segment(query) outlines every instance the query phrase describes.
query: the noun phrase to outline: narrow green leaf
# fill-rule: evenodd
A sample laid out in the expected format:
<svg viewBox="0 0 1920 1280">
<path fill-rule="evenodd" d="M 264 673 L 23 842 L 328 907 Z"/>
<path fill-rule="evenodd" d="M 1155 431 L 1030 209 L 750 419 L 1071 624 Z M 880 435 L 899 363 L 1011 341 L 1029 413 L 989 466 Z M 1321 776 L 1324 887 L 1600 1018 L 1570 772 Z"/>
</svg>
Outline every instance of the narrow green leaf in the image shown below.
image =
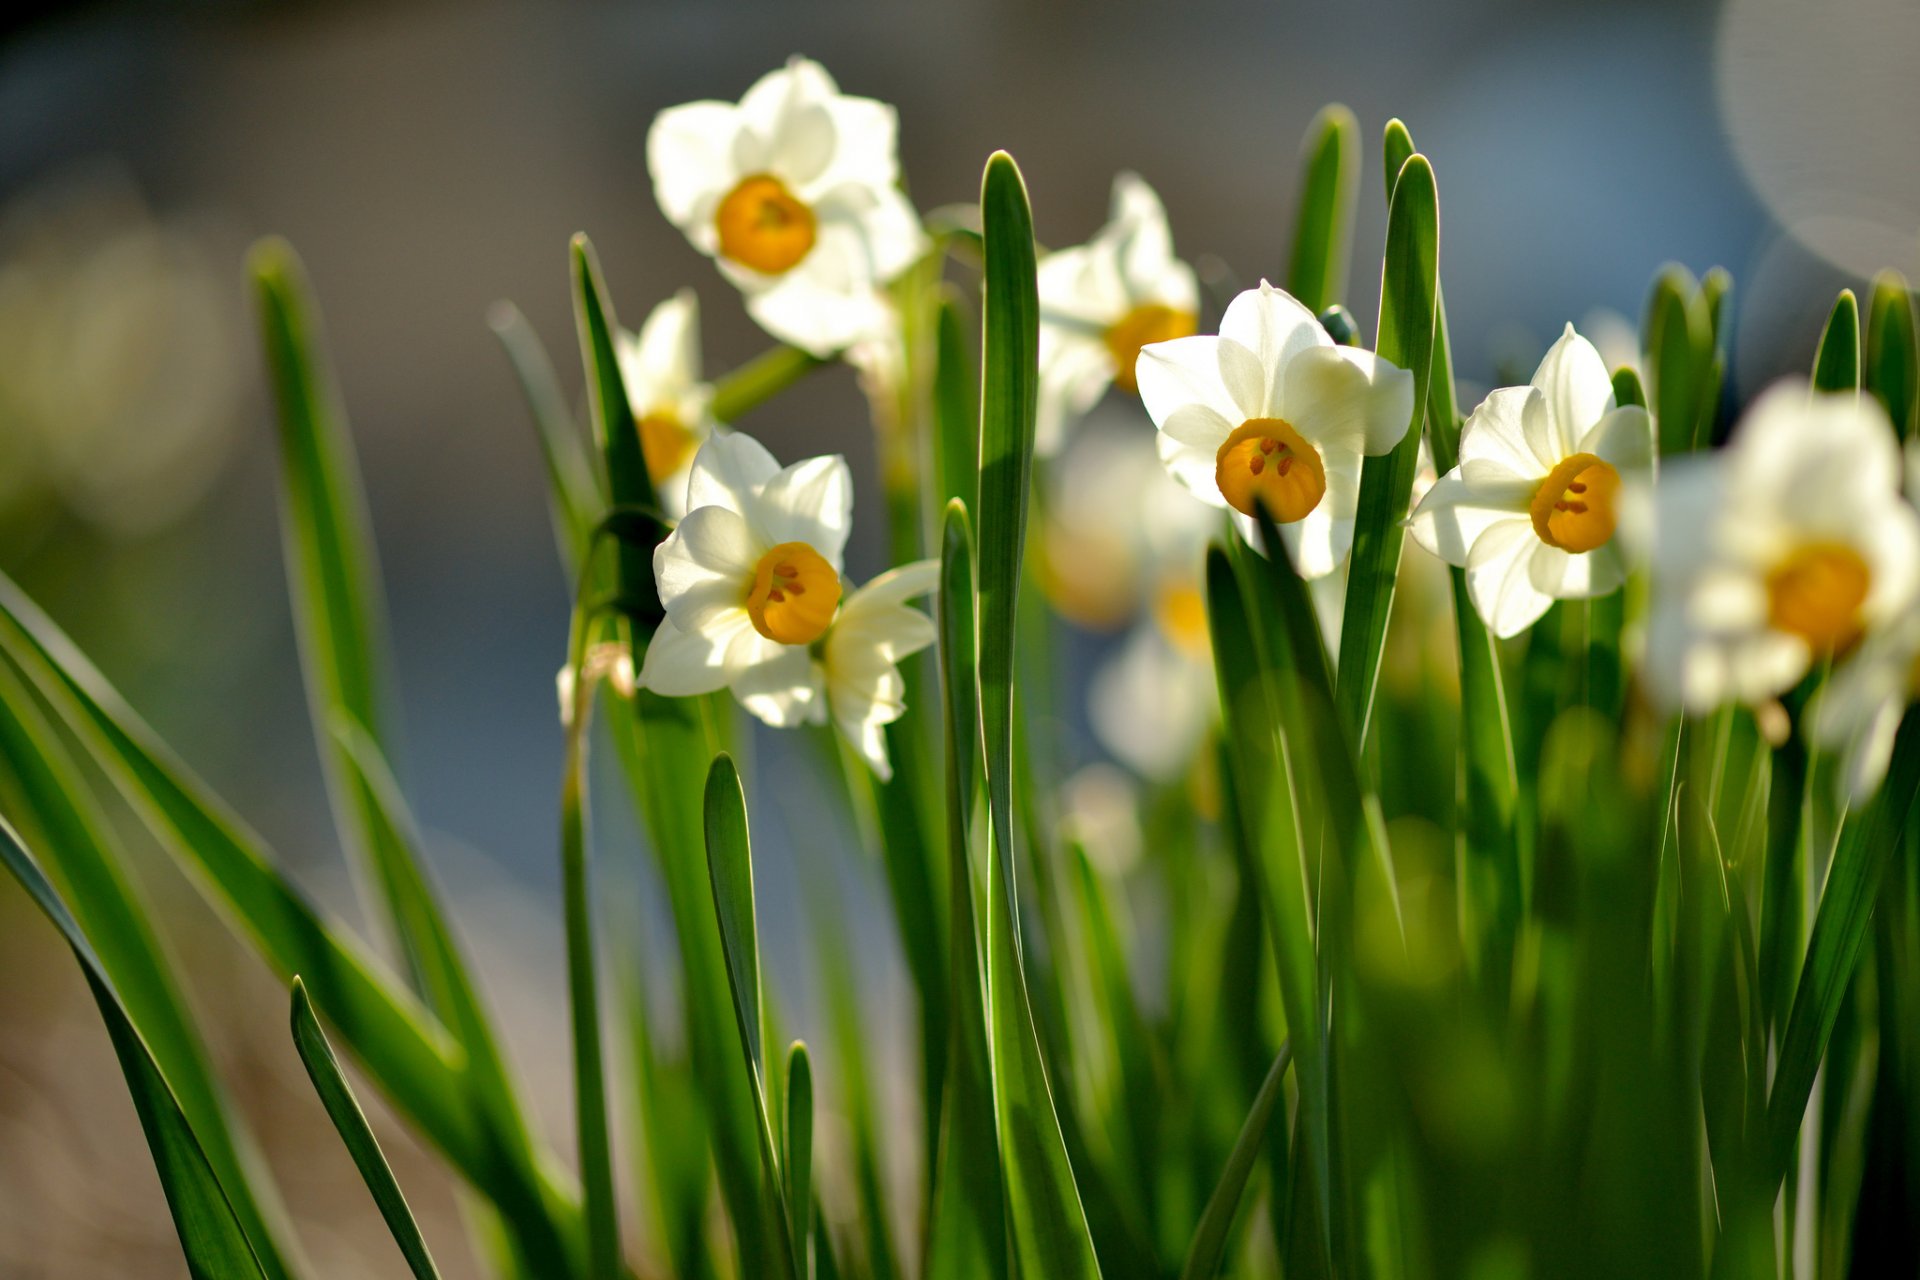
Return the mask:
<svg viewBox="0 0 1920 1280">
<path fill-rule="evenodd" d="M 1916 419 L 1920 419 L 1920 344 L 1917 340 L 1913 296 L 1904 277 L 1888 270 L 1875 278 L 1870 296 L 1865 354 L 1864 383 L 1887 411 L 1902 441 L 1914 436 Z"/>
<path fill-rule="evenodd" d="M 1384 191 L 1390 206 L 1393 194 L 1407 162 L 1415 153 L 1416 149 L 1407 126 L 1397 117 L 1389 120 L 1383 131 L 1383 165 Z"/>
<path fill-rule="evenodd" d="M 401 1189 L 319 1025 L 302 981 L 297 976 L 292 983 L 291 1033 L 310 1080 L 417 1280 L 435 1280 L 438 1272 Z"/>
<path fill-rule="evenodd" d="M 786 1067 L 786 1124 L 784 1153 L 787 1176 L 787 1220 L 801 1276 L 808 1274 L 807 1261 L 811 1252 L 809 1239 L 813 1209 L 812 1155 L 814 1118 L 813 1083 L 808 1051 L 804 1041 L 796 1041 L 790 1046 Z"/>
<path fill-rule="evenodd" d="M 557 545 L 569 574 L 577 576 L 586 560 L 593 531 L 606 504 L 590 454 L 544 346 L 515 304 L 503 301 L 495 304 L 488 313 L 489 323 L 513 365 L 534 421 L 547 479 L 549 503 Z"/>
<path fill-rule="evenodd" d="M 1828 317 L 1815 357 L 1812 378 L 1814 390 L 1827 392 L 1857 392 L 1861 386 L 1860 319 L 1857 298 L 1851 289 L 1842 289 Z"/>
<path fill-rule="evenodd" d="M 154 923 L 153 913 L 130 872 L 127 852 L 108 825 L 98 820 L 94 794 L 9 661 L 0 660 L 0 809 L 42 853 L 57 891 L 68 901 L 162 1074 L 168 1079 L 269 1280 L 281 1280 L 302 1270 L 291 1226 L 263 1158 L 242 1118 L 231 1108 Z"/>
<path fill-rule="evenodd" d="M 1638 374 L 1630 367 L 1623 367 L 1613 372 L 1612 381 L 1616 403 L 1621 406 L 1637 405 L 1644 408 L 1647 402 L 1643 386 Z"/>
<path fill-rule="evenodd" d="M 524 1136 L 497 1130 L 497 1119 L 476 1108 L 465 1057 L 448 1033 L 407 991 L 394 985 L 358 942 L 323 919 L 274 865 L 260 842 L 169 752 L 53 623 L 5 577 L 0 575 L 0 649 L 17 665 L 176 860 L 193 873 L 204 891 L 223 906 L 284 981 L 303 974 L 318 1006 L 360 1060 L 373 1080 L 473 1184 L 502 1207 L 522 1254 L 534 1268 L 565 1269 L 580 1210 L 572 1190 L 555 1181 L 545 1161 L 529 1170 Z"/>
<path fill-rule="evenodd" d="M 712 898 L 726 964 L 740 1044 L 753 1091 L 762 1154 L 765 1217 L 778 1236 L 774 1251 L 778 1274 L 792 1279 L 801 1274 L 788 1225 L 786 1191 L 770 1110 L 762 1045 L 763 1018 L 752 868 L 744 793 L 731 757 L 723 752 L 715 757 L 708 775 L 704 806 L 706 847 Z"/>
<path fill-rule="evenodd" d="M 135 1105 L 193 1280 L 243 1280 L 264 1275 L 222 1186 L 160 1070 L 134 1026 L 103 965 L 12 827 L 0 818 L 0 860 L 63 936 L 77 959 L 104 1020 Z"/>
<path fill-rule="evenodd" d="M 1713 356 L 1713 324 L 1699 287 L 1690 272 L 1677 264 L 1669 264 L 1658 274 L 1651 293 L 1642 330 L 1649 398 L 1656 424 L 1660 453 L 1665 456 L 1695 449 Z"/>
<path fill-rule="evenodd" d="M 718 422 L 731 423 L 793 384 L 810 372 L 831 363 L 797 348 L 782 345 L 772 348 L 716 380 L 710 410 Z"/>
<path fill-rule="evenodd" d="M 1350 110 L 1335 103 L 1323 108 L 1309 125 L 1302 143 L 1301 193 L 1287 281 L 1288 292 L 1315 313 L 1338 301 L 1344 292 L 1361 158 L 1358 123 Z"/>
<path fill-rule="evenodd" d="M 1920 785 L 1920 714 L 1909 710 L 1899 727 L 1887 775 L 1875 799 L 1848 820 L 1829 869 L 1783 1034 L 1767 1110 L 1768 1175 L 1775 1183 L 1786 1171 L 1817 1072 L 1868 935 L 1885 870 L 1910 823 Z"/>
<path fill-rule="evenodd" d="M 1283 1096 L 1282 1082 L 1291 1059 L 1291 1043 L 1284 1041 L 1238 1134 L 1220 1178 L 1205 1207 L 1181 1273 L 1181 1280 L 1209 1280 L 1219 1273 L 1232 1223 L 1244 1194 L 1246 1183 L 1266 1140 L 1266 1132 L 1272 1112 Z"/>
<path fill-rule="evenodd" d="M 1023 180 L 1011 157 L 1000 151 L 986 164 L 981 197 L 985 247 L 983 387 L 979 490 L 979 691 L 993 851 L 989 874 L 986 962 L 992 1074 L 1015 1252 L 1023 1275 L 1061 1280 L 1097 1277 L 1100 1272 L 1046 1074 L 1022 962 L 1013 845 L 1013 692 L 1016 620 L 1032 457 L 1038 375 L 1038 304 L 1031 213 Z"/>
<path fill-rule="evenodd" d="M 987 877 L 975 874 L 970 835 L 980 755 L 971 538 L 964 504 L 955 498 L 945 510 L 937 617 L 945 735 L 950 931 L 949 1065 L 939 1153 L 932 1193 L 925 1274 L 932 1280 L 972 1280 L 976 1277 L 1008 1275 L 1005 1188 L 995 1126 L 994 1097 L 989 1067 L 981 943 L 974 904 L 984 898 Z"/>
<path fill-rule="evenodd" d="M 942 508 L 955 499 L 967 502 L 976 500 L 979 448 L 979 384 L 959 300 L 950 294 L 941 298 L 936 334 L 936 364 L 934 382 L 934 414 L 939 497 Z"/>
<path fill-rule="evenodd" d="M 1353 743 L 1364 745 L 1393 596 L 1432 369 L 1437 293 L 1438 212 L 1433 173 L 1425 158 L 1416 154 L 1407 161 L 1395 185 L 1389 212 L 1376 351 L 1381 359 L 1414 373 L 1413 415 L 1405 436 L 1387 455 L 1367 458 L 1363 467 L 1340 647 L 1337 699 L 1341 718 Z"/>
</svg>

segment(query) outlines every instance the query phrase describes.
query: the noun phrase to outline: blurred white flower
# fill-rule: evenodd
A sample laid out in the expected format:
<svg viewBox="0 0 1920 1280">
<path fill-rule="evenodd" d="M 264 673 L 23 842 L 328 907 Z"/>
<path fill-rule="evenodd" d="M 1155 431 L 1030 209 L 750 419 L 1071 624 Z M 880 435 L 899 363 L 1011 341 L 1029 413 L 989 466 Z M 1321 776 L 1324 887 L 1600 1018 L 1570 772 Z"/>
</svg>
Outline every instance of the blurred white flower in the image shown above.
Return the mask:
<svg viewBox="0 0 1920 1280">
<path fill-rule="evenodd" d="M 1135 373 L 1145 407 L 1160 430 L 1159 457 L 1176 480 L 1209 504 L 1231 508 L 1244 535 L 1253 537 L 1255 502 L 1262 499 L 1274 512 L 1295 567 L 1306 579 L 1326 576 L 1346 557 L 1351 545 L 1363 455 L 1386 454 L 1405 436 L 1413 414 L 1413 376 L 1366 350 L 1337 346 L 1311 313 L 1290 295 L 1265 282 L 1235 297 L 1222 319 L 1219 336 L 1192 336 L 1144 346 Z"/>
<path fill-rule="evenodd" d="M 1627 564 L 1616 536 L 1616 504 L 1623 482 L 1652 469 L 1652 435 L 1649 414 L 1638 406 L 1616 406 L 1608 370 L 1594 346 L 1569 326 L 1541 361 L 1530 386 L 1496 389 L 1478 406 L 1462 428 L 1459 464 L 1433 485 L 1410 518 L 1410 530 L 1419 543 L 1447 562 L 1464 568 L 1475 609 L 1495 635 L 1509 638 L 1530 626 L 1557 600 L 1603 596 L 1621 587 Z"/>
<path fill-rule="evenodd" d="M 1810 737 L 1823 748 L 1840 753 L 1843 763 L 1841 783 L 1852 802 L 1864 801 L 1877 789 L 1886 772 L 1896 731 L 1909 705 L 1920 698 L 1920 607 L 1909 606 L 1838 666 L 1816 694 L 1807 714 Z"/>
<path fill-rule="evenodd" d="M 1038 292 L 1041 310 L 1039 398 L 1035 450 L 1049 456 L 1058 449 L 1068 427 L 1091 408 L 1111 383 L 1135 392 L 1135 367 L 1142 345 L 1192 335 L 1197 325 L 1198 291 L 1194 270 L 1175 256 L 1164 209 L 1156 193 L 1136 174 L 1122 172 L 1114 181 L 1110 221 L 1087 244 L 1050 253 L 1038 265 Z"/>
<path fill-rule="evenodd" d="M 1746 414 L 1727 447 L 1716 454 L 1670 460 L 1656 495 L 1655 601 L 1648 637 L 1648 677 L 1656 698 L 1694 710 L 1708 710 L 1727 700 L 1756 703 L 1785 691 L 1799 681 L 1817 657 L 1843 653 L 1874 636 L 1911 605 L 1920 586 L 1920 519 L 1899 494 L 1900 456 L 1888 417 L 1871 396 L 1810 394 L 1804 383 L 1788 383 L 1766 393 Z"/>
<path fill-rule="evenodd" d="M 656 117 L 647 136 L 648 166 L 664 214 L 746 294 L 748 311 L 768 332 L 817 356 L 829 356 L 883 329 L 892 319 L 881 289 L 923 252 L 925 237 L 914 209 L 898 186 L 896 110 L 886 103 L 841 94 L 831 76 L 816 62 L 796 57 L 752 86 L 737 104 L 706 100 L 669 108 Z"/>
<path fill-rule="evenodd" d="M 635 694 L 636 684 L 630 646 L 622 642 L 604 642 L 590 646 L 585 653 L 581 664 L 589 689 L 604 681 L 621 697 L 630 698 Z M 574 666 L 568 665 L 561 668 L 555 677 L 562 727 L 571 726 L 578 679 Z"/>
<path fill-rule="evenodd" d="M 639 431 L 646 466 L 666 516 L 677 520 L 686 510 L 687 482 L 696 453 L 715 428 L 710 412 L 712 385 L 702 381 L 698 299 L 691 289 L 683 289 L 654 308 L 636 335 L 623 330 L 616 337 L 617 357 L 630 406 Z"/>
<path fill-rule="evenodd" d="M 743 433 L 710 436 L 694 459 L 687 491 L 688 514 L 654 552 L 655 575 L 666 616 L 646 650 L 639 684 L 665 696 L 683 696 L 730 688 L 743 706 L 771 725 L 799 724 L 812 712 L 811 645 L 827 633 L 842 593 L 841 563 L 851 519 L 851 477 L 845 460 L 835 455 L 811 458 L 782 469 L 762 445 Z"/>
</svg>

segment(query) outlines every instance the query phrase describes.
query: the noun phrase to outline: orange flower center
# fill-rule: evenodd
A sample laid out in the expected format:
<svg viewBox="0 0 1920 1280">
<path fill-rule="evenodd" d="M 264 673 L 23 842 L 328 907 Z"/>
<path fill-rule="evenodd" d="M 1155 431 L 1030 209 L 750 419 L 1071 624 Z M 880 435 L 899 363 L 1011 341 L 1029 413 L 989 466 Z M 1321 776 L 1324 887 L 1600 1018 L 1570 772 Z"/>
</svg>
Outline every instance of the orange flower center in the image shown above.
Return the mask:
<svg viewBox="0 0 1920 1280">
<path fill-rule="evenodd" d="M 1232 508 L 1250 517 L 1256 513 L 1256 502 L 1264 501 L 1277 523 L 1297 522 L 1316 508 L 1326 492 L 1325 468 L 1318 451 L 1287 422 L 1282 419 L 1258 418 L 1247 420 L 1228 437 L 1217 452 L 1216 484 Z"/>
<path fill-rule="evenodd" d="M 1802 638 L 1817 651 L 1830 652 L 1846 648 L 1861 633 L 1860 612 L 1868 594 L 1871 578 L 1869 568 L 1857 550 L 1839 542 L 1816 542 L 1803 545 L 1774 567 L 1766 576 L 1769 624 L 1776 629 Z"/>
<path fill-rule="evenodd" d="M 1136 365 L 1142 346 L 1193 335 L 1196 331 L 1196 318 L 1192 313 L 1158 303 L 1146 303 L 1137 306 L 1105 330 L 1102 337 L 1114 363 L 1114 382 L 1127 392 L 1137 394 Z"/>
<path fill-rule="evenodd" d="M 816 224 L 812 210 L 794 196 L 780 179 L 766 173 L 744 177 L 722 200 L 715 215 L 721 255 L 748 268 L 769 275 L 783 274 L 802 260 L 815 244 Z"/>
<path fill-rule="evenodd" d="M 656 484 L 674 475 L 683 469 L 697 450 L 698 440 L 672 411 L 660 410 L 646 414 L 638 424 L 645 465 L 650 477 Z"/>
<path fill-rule="evenodd" d="M 843 588 L 838 573 L 817 551 L 802 541 L 776 544 L 758 562 L 746 604 L 754 628 L 764 637 L 787 645 L 807 645 L 823 636 L 832 621 Z"/>
<path fill-rule="evenodd" d="M 1616 528 L 1615 501 L 1621 482 L 1616 468 L 1592 454 L 1578 453 L 1560 461 L 1540 484 L 1529 506 L 1533 528 L 1544 543 L 1576 554 L 1594 550 L 1609 541 Z"/>
</svg>

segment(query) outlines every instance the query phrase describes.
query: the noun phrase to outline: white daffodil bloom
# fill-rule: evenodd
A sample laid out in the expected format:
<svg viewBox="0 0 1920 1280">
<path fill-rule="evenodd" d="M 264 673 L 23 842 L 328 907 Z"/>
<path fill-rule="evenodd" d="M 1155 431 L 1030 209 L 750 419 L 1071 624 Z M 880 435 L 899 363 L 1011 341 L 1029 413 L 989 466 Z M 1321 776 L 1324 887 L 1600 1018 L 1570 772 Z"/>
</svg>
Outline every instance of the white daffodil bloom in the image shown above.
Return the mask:
<svg viewBox="0 0 1920 1280">
<path fill-rule="evenodd" d="M 645 464 L 666 516 L 677 520 L 685 511 L 687 484 L 694 456 L 715 428 L 710 412 L 712 385 L 702 381 L 698 300 L 692 290 L 686 288 L 653 309 L 637 334 L 621 330 L 616 337 L 616 352 L 625 389 L 640 435 Z"/>
<path fill-rule="evenodd" d="M 774 726 L 801 723 L 812 711 L 811 646 L 826 634 L 842 597 L 841 558 L 850 527 L 852 488 L 847 462 L 839 456 L 814 457 L 782 469 L 765 448 L 746 434 L 712 435 L 694 458 L 687 490 L 688 513 L 654 552 L 655 577 L 667 616 L 648 645 L 639 679 L 640 686 L 673 697 L 730 689 L 749 711 Z"/>
<path fill-rule="evenodd" d="M 1768 392 L 1751 408 L 1724 449 L 1715 454 L 1675 460 L 1666 467 L 1656 496 L 1655 602 L 1649 626 L 1648 677 L 1656 698 L 1699 712 L 1730 700 L 1756 704 L 1792 688 L 1818 658 L 1864 646 L 1912 605 L 1920 588 L 1920 518 L 1900 495 L 1900 456 L 1889 420 L 1871 396 L 1811 394 L 1804 383 L 1788 383 Z"/>
<path fill-rule="evenodd" d="M 1621 486 L 1649 472 L 1653 461 L 1651 421 L 1645 408 L 1616 405 L 1609 373 L 1597 349 L 1570 326 L 1545 355 L 1529 386 L 1496 389 L 1476 408 L 1461 430 L 1458 464 L 1432 486 L 1409 520 L 1413 538 L 1441 559 L 1466 569 L 1468 589 L 1476 610 L 1496 636 L 1511 637 L 1531 626 L 1558 599 L 1584 599 L 1606 595 L 1622 586 L 1628 565 L 1616 537 Z"/>
<path fill-rule="evenodd" d="M 1086 413 L 1111 384 L 1134 393 L 1136 364 L 1142 346 L 1196 333 L 1199 290 L 1193 270 L 1175 256 L 1164 208 L 1154 190 L 1134 173 L 1121 173 L 1114 181 L 1110 221 L 1086 244 L 1049 253 L 1038 264 L 1038 293 L 1041 311 L 1039 396 L 1035 448 L 1044 457 L 1055 453 L 1071 423 Z"/>
<path fill-rule="evenodd" d="M 841 94 L 831 76 L 817 63 L 797 57 L 757 81 L 737 104 L 706 100 L 670 108 L 655 118 L 647 139 L 648 164 L 658 202 L 666 216 L 746 294 L 748 311 L 768 332 L 817 356 L 830 356 L 893 322 L 881 290 L 924 250 L 925 237 L 914 209 L 898 186 L 896 110 L 886 103 Z"/>
<path fill-rule="evenodd" d="M 1203 501 L 1231 509 L 1243 534 L 1253 539 L 1255 503 L 1262 501 L 1273 511 L 1294 566 L 1306 579 L 1324 577 L 1344 560 L 1351 546 L 1363 456 L 1386 454 L 1403 438 L 1413 418 L 1413 375 L 1364 350 L 1337 345 L 1309 311 L 1287 293 L 1264 283 L 1235 297 L 1223 317 L 1219 335 L 1186 337 L 1143 346 L 1136 369 L 1137 388 L 1158 429 L 1160 458 L 1173 477 Z"/>
</svg>

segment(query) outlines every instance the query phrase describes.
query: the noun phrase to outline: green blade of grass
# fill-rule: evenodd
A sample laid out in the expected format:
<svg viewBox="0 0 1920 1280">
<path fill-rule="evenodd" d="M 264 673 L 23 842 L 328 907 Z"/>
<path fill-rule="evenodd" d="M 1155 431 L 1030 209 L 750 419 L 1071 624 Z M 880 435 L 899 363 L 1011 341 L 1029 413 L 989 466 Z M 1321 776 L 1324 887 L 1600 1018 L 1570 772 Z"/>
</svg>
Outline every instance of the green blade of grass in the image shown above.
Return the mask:
<svg viewBox="0 0 1920 1280">
<path fill-rule="evenodd" d="M 1817 349 L 1812 372 L 1812 383 L 1815 390 L 1829 393 L 1858 392 L 1861 384 L 1861 367 L 1860 318 L 1857 298 L 1851 289 L 1842 289 L 1828 317 Z"/>
<path fill-rule="evenodd" d="M 936 363 L 934 381 L 934 422 L 937 442 L 936 463 L 941 508 L 956 499 L 969 503 L 976 500 L 979 441 L 979 383 L 965 327 L 966 323 L 960 302 L 951 295 L 942 297 L 936 331 Z"/>
<path fill-rule="evenodd" d="M 607 504 L 589 452 L 545 348 L 516 305 L 502 300 L 489 310 L 488 322 L 512 364 L 533 418 L 547 479 L 550 512 L 558 548 L 570 576 L 577 576 L 586 560 L 593 533 Z"/>
<path fill-rule="evenodd" d="M 180 1104 L 269 1279 L 282 1280 L 301 1271 L 293 1232 L 260 1150 L 220 1083 L 147 904 L 130 873 L 126 851 L 109 827 L 98 820 L 94 795 L 10 663 L 0 659 L 0 809 L 45 856 L 47 872 L 96 949 L 97 956 Z"/>
<path fill-rule="evenodd" d="M 292 985 L 291 1034 L 308 1076 L 416 1279 L 436 1280 L 439 1274 L 403 1193 L 317 1021 L 303 982 L 296 976 Z"/>
<path fill-rule="evenodd" d="M 1904 277 L 1888 270 L 1875 278 L 1870 296 L 1865 353 L 1864 383 L 1888 412 L 1899 437 L 1904 441 L 1913 437 L 1916 419 L 1920 417 L 1920 343 L 1917 339 L 1912 294 Z"/>
<path fill-rule="evenodd" d="M 1180 1275 L 1181 1280 L 1210 1280 L 1219 1273 L 1229 1234 L 1253 1167 L 1265 1143 L 1269 1120 L 1283 1093 L 1282 1085 L 1291 1057 L 1291 1042 L 1283 1042 L 1231 1149 L 1227 1162 L 1202 1214 Z"/>
<path fill-rule="evenodd" d="M 193 1280 L 241 1280 L 265 1276 L 223 1187 L 172 1091 L 131 1019 L 104 966 L 12 827 L 0 818 L 0 859 L 72 949 L 101 1013 L 138 1114 Z"/>
<path fill-rule="evenodd" d="M 1887 775 L 1875 799 L 1846 825 L 1826 879 L 1780 1045 L 1779 1056 L 1767 1107 L 1767 1174 L 1772 1186 L 1786 1171 L 1819 1067 L 1867 937 L 1888 862 L 1897 850 L 1913 814 L 1916 791 L 1920 791 L 1920 714 L 1909 711 L 1899 726 Z"/>
<path fill-rule="evenodd" d="M 791 1280 L 802 1274 L 787 1221 L 787 1180 L 783 1177 L 769 1103 L 762 1044 L 763 1014 L 751 858 L 744 793 L 731 757 L 721 752 L 712 762 L 705 794 L 705 831 L 710 883 L 742 1053 L 753 1091 L 761 1146 L 765 1229 L 773 1233 L 776 1274 Z"/>
<path fill-rule="evenodd" d="M 1038 375 L 1038 307 L 1032 219 L 1024 182 L 1012 158 L 1001 151 L 988 160 L 981 198 L 985 245 L 983 390 L 979 466 L 979 693 L 993 850 L 989 873 L 986 963 L 992 1076 L 1015 1249 L 1024 1275 L 1073 1280 L 1100 1274 L 1048 1081 L 1024 973 L 1013 871 L 1013 692 L 1016 620 L 1032 457 Z"/>
<path fill-rule="evenodd" d="M 798 1275 L 809 1275 L 810 1234 L 813 1206 L 812 1162 L 814 1111 L 812 1075 L 808 1051 L 804 1041 L 795 1041 L 789 1048 L 786 1066 L 786 1117 L 784 1155 L 788 1180 L 787 1199 L 787 1222 L 797 1261 Z"/>
<path fill-rule="evenodd" d="M 1301 193 L 1287 280 L 1288 291 L 1316 314 L 1340 299 L 1345 287 L 1361 158 L 1358 123 L 1350 110 L 1335 103 L 1323 108 L 1309 125 L 1303 140 Z"/>
<path fill-rule="evenodd" d="M 1670 263 L 1657 275 L 1648 301 L 1642 332 L 1649 398 L 1657 428 L 1659 452 L 1664 456 L 1686 452 L 1697 447 L 1697 427 L 1702 417 L 1713 353 L 1712 321 L 1696 280 L 1684 267 Z"/>
<path fill-rule="evenodd" d="M 1382 276 L 1380 314 L 1376 351 L 1381 359 L 1414 373 L 1413 417 L 1405 436 L 1387 455 L 1366 458 L 1363 468 L 1340 645 L 1336 697 L 1342 721 L 1353 743 L 1364 746 L 1394 589 L 1432 369 L 1437 280 L 1438 226 L 1437 196 L 1431 166 L 1418 154 L 1408 159 L 1392 189 Z"/>
<path fill-rule="evenodd" d="M 273 864 L 264 847 L 159 741 L 53 623 L 5 577 L 0 575 L 0 649 L 13 661 L 171 854 L 227 913 L 284 981 L 303 974 L 319 1008 L 386 1094 L 471 1183 L 503 1208 L 524 1258 L 536 1270 L 565 1271 L 580 1210 L 573 1193 L 540 1163 L 538 1173 L 527 1169 L 523 1137 L 499 1131 L 494 1118 L 475 1106 L 467 1055 L 430 1012 L 383 974 L 378 963 L 351 936 L 325 920 Z"/>
<path fill-rule="evenodd" d="M 964 504 L 954 498 L 945 509 L 937 615 L 945 736 L 950 932 L 949 1065 L 939 1153 L 932 1192 L 925 1273 L 930 1280 L 961 1280 L 1009 1275 L 1005 1228 L 1005 1188 L 995 1126 L 976 904 L 984 897 L 986 877 L 975 874 L 970 829 L 977 796 L 976 776 L 979 764 L 978 690 L 975 661 L 975 620 L 971 538 Z"/>
</svg>

